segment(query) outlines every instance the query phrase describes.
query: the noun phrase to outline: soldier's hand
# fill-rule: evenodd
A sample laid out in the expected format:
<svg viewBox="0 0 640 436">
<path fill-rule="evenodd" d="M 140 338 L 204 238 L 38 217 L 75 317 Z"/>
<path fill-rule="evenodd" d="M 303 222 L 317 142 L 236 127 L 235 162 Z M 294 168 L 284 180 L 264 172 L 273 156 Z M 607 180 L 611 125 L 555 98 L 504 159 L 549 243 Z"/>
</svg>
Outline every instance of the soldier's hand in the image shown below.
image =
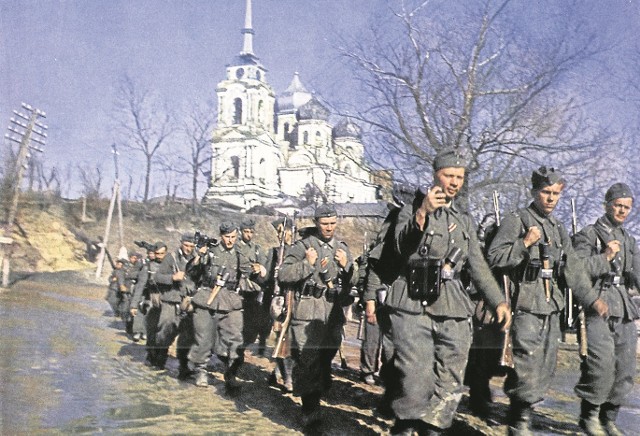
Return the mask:
<svg viewBox="0 0 640 436">
<path fill-rule="evenodd" d="M 528 248 L 539 241 L 541 238 L 542 234 L 540 228 L 536 226 L 533 226 L 528 228 L 527 232 L 524 237 L 524 245 Z"/>
<path fill-rule="evenodd" d="M 305 255 L 307 260 L 311 265 L 315 265 L 316 262 L 318 258 L 318 254 L 315 248 L 311 247 L 306 250 Z"/>
<path fill-rule="evenodd" d="M 367 323 L 374 325 L 378 324 L 377 323 L 376 310 L 376 304 L 374 300 L 368 300 L 367 302 L 366 300 L 365 311 L 365 315 Z"/>
<path fill-rule="evenodd" d="M 618 240 L 614 240 L 607 243 L 607 247 L 605 250 L 605 254 L 608 261 L 611 261 L 620 250 L 621 248 L 620 242 Z"/>
<path fill-rule="evenodd" d="M 180 281 L 184 280 L 185 274 L 185 272 L 183 271 L 176 271 L 172 276 L 172 280 L 175 281 Z"/>
<path fill-rule="evenodd" d="M 339 250 L 336 250 L 335 256 L 334 258 L 339 265 L 344 269 L 346 266 L 348 261 L 348 257 L 346 251 L 342 249 L 338 249 Z"/>
<path fill-rule="evenodd" d="M 138 309 L 136 308 L 131 308 L 130 311 L 131 316 L 135 317 L 137 314 Z"/>
<path fill-rule="evenodd" d="M 421 209 L 427 214 L 431 214 L 437 209 L 446 205 L 447 201 L 446 195 L 440 186 L 436 186 L 429 189 L 421 205 Z"/>
<path fill-rule="evenodd" d="M 197 252 L 200 256 L 202 256 L 206 254 L 208 250 L 208 248 L 205 244 L 204 246 L 200 247 Z"/>
<path fill-rule="evenodd" d="M 606 302 L 600 298 L 598 298 L 592 303 L 591 308 L 599 316 L 603 318 L 607 318 L 609 313 L 608 308 L 608 306 Z"/>
<path fill-rule="evenodd" d="M 512 320 L 511 310 L 508 305 L 504 301 L 495 308 L 496 318 L 497 322 L 502 326 L 501 331 L 506 331 L 510 328 Z"/>
</svg>

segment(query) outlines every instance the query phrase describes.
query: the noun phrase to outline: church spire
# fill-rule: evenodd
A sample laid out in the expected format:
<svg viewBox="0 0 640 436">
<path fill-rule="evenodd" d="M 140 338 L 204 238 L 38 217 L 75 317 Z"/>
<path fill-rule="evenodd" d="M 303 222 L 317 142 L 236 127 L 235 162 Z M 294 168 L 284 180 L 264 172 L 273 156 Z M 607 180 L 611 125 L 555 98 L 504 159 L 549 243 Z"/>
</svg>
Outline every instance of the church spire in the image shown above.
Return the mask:
<svg viewBox="0 0 640 436">
<path fill-rule="evenodd" d="M 246 0 L 245 22 L 244 27 L 241 31 L 243 35 L 243 49 L 240 55 L 254 55 L 253 50 L 253 37 L 254 31 L 252 27 L 252 0 Z"/>
</svg>

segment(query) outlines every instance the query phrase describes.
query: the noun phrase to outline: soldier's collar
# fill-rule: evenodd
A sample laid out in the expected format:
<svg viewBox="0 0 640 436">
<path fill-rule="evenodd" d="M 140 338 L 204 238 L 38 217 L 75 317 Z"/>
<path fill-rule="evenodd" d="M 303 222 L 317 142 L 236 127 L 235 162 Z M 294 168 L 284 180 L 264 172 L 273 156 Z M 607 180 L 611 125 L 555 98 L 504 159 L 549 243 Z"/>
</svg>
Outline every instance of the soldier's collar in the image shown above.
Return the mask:
<svg viewBox="0 0 640 436">
<path fill-rule="evenodd" d="M 557 219 L 551 214 L 550 215 L 546 215 L 538 210 L 537 206 L 536 208 L 534 201 L 533 203 L 532 201 L 528 208 L 531 214 L 539 223 L 543 223 L 545 221 L 549 221 L 552 225 L 556 226 L 558 223 Z"/>
<path fill-rule="evenodd" d="M 618 225 L 612 222 L 606 214 L 605 214 L 596 221 L 596 225 L 601 228 L 609 234 L 618 229 L 619 229 L 624 235 L 625 231 L 622 225 Z"/>
</svg>

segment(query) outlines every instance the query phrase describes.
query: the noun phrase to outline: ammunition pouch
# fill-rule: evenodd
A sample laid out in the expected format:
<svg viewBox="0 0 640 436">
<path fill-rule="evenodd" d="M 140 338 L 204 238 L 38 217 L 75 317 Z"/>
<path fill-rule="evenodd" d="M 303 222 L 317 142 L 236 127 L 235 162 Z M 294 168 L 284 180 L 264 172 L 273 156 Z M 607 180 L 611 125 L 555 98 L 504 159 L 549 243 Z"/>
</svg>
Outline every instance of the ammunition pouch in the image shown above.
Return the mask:
<svg viewBox="0 0 640 436">
<path fill-rule="evenodd" d="M 420 300 L 424 302 L 431 303 L 439 297 L 442 278 L 442 270 L 443 260 L 437 259 L 417 258 L 419 259 L 410 259 L 408 265 L 408 291 L 411 298 Z"/>
<path fill-rule="evenodd" d="M 528 263 L 524 268 L 522 273 L 521 282 L 527 282 L 532 283 L 537 281 L 540 276 L 540 272 L 542 269 L 542 262 L 538 259 L 529 259 Z"/>
</svg>

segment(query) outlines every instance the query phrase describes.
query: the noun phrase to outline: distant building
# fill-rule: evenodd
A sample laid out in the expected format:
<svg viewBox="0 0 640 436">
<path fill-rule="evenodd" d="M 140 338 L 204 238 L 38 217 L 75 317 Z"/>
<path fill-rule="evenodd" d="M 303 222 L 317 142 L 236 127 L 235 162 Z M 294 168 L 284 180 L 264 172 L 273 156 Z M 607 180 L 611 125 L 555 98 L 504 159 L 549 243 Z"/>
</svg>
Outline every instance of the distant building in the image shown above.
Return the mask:
<svg viewBox="0 0 640 436">
<path fill-rule="evenodd" d="M 226 78 L 219 83 L 216 90 L 218 101 L 218 119 L 212 142 L 213 154 L 210 184 L 204 202 L 223 202 L 247 210 L 260 205 L 275 206 L 291 203 L 291 199 L 314 199 L 336 203 L 374 203 L 378 201 L 381 186 L 380 175 L 374 179 L 374 174 L 364 161 L 364 147 L 361 141 L 361 128 L 346 117 L 333 126 L 329 121 L 330 112 L 322 102 L 304 87 L 297 72 L 287 89 L 278 97 L 267 81 L 267 71 L 253 52 L 253 37 L 251 0 L 246 0 L 245 26 L 242 30 L 244 48 L 226 69 Z"/>
</svg>

